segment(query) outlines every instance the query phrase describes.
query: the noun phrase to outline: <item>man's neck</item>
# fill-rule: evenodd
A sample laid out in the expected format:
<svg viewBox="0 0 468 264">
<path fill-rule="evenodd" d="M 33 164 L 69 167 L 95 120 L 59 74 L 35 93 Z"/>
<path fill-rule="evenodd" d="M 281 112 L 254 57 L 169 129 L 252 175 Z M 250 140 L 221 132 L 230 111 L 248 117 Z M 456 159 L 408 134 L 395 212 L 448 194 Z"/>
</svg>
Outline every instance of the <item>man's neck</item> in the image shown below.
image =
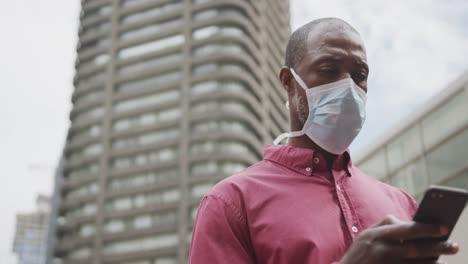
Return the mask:
<svg viewBox="0 0 468 264">
<path fill-rule="evenodd" d="M 308 149 L 312 149 L 315 151 L 320 153 L 326 159 L 328 168 L 331 168 L 338 155 L 331 153 L 330 153 L 319 146 L 314 142 L 306 135 L 305 135 L 297 137 L 293 137 L 288 140 L 288 145 L 292 147 L 304 148 Z"/>
</svg>

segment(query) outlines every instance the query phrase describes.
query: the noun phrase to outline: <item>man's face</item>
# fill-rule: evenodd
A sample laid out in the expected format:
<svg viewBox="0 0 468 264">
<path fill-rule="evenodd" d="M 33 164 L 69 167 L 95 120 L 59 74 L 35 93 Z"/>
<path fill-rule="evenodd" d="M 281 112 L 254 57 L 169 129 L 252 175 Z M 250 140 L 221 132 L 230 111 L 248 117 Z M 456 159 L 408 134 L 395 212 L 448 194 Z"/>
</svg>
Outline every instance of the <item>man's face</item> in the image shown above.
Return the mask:
<svg viewBox="0 0 468 264">
<path fill-rule="evenodd" d="M 295 67 L 295 71 L 304 81 L 309 88 L 338 81 L 346 78 L 350 78 L 367 93 L 367 81 L 369 70 L 367 63 L 366 51 L 362 40 L 359 35 L 352 31 L 348 30 L 340 30 L 328 31 L 318 28 L 310 33 L 307 42 L 307 49 L 301 62 Z M 308 105 L 305 92 L 297 82 L 293 81 L 296 92 L 294 103 L 298 118 L 303 125 L 307 119 L 308 113 Z"/>
</svg>

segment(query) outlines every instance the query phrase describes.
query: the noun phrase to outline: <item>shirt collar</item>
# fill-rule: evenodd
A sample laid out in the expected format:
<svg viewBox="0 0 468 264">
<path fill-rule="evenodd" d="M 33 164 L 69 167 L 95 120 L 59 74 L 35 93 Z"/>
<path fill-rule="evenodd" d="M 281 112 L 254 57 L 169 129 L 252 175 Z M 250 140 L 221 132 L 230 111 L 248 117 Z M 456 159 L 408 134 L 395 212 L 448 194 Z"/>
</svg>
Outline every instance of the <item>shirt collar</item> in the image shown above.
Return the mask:
<svg viewBox="0 0 468 264">
<path fill-rule="evenodd" d="M 299 173 L 310 176 L 314 172 L 316 173 L 327 170 L 326 160 L 322 154 L 312 149 L 308 149 L 288 146 L 289 145 L 269 145 L 264 146 L 264 160 L 269 160 L 275 162 Z M 346 151 L 338 156 L 333 165 L 333 170 L 345 170 L 350 177 L 349 169 L 352 165 L 349 149 L 346 150 Z"/>
</svg>

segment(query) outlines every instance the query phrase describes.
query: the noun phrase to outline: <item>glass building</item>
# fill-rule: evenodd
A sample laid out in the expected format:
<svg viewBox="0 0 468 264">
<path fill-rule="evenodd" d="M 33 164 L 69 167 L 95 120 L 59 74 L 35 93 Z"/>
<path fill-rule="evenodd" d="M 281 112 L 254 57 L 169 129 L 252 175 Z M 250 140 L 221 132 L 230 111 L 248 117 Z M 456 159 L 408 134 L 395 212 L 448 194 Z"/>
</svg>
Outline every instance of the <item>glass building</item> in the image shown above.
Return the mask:
<svg viewBox="0 0 468 264">
<path fill-rule="evenodd" d="M 55 235 L 52 253 L 54 263 L 131 264 L 163 264 L 186 263 L 194 218 L 200 198 L 219 180 L 256 162 L 262 157 L 263 145 L 287 129 L 287 111 L 284 105 L 285 92 L 277 79 L 277 74 L 283 63 L 284 51 L 289 35 L 289 2 L 282 0 L 82 0 L 72 111 L 70 115 L 71 125 L 68 134 L 56 190 L 53 230 Z"/>
<path fill-rule="evenodd" d="M 36 205 L 37 209 L 35 212 L 18 214 L 16 217 L 16 231 L 13 246 L 13 250 L 17 256 L 18 264 L 46 264 L 47 238 L 50 209 L 50 198 L 41 195 L 36 198 Z"/>
<path fill-rule="evenodd" d="M 468 189 L 468 72 L 448 86 L 420 109 L 404 120 L 396 127 L 381 137 L 379 141 L 371 144 L 357 157 L 357 166 L 370 175 L 406 191 L 414 196 L 417 200 L 421 199 L 426 189 L 431 185 L 442 185 Z M 464 213 L 453 234 L 454 240 L 460 242 L 461 246 L 468 247 L 468 209 Z M 465 263 L 468 258 L 468 254 L 462 251 L 460 255 L 447 260 L 451 263 Z"/>
</svg>

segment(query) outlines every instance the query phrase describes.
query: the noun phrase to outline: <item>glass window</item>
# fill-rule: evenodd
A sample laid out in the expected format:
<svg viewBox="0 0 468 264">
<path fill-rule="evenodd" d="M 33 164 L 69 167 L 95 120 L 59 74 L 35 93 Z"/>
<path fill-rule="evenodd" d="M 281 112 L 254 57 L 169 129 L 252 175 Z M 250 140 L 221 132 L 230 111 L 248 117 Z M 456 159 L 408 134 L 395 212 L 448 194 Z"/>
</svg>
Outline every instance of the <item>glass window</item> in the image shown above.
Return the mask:
<svg viewBox="0 0 468 264">
<path fill-rule="evenodd" d="M 82 247 L 84 248 L 80 248 L 74 249 L 70 252 L 69 257 L 71 259 L 77 260 L 80 259 L 84 259 L 90 257 L 91 253 L 91 249 L 90 248 Z"/>
<path fill-rule="evenodd" d="M 147 260 L 141 260 L 143 261 L 139 261 L 123 262 L 119 264 L 154 264 L 151 261 Z"/>
<path fill-rule="evenodd" d="M 77 88 L 80 90 L 85 87 L 98 86 L 102 86 L 106 77 L 106 73 L 102 71 L 97 71 L 99 72 L 94 72 L 91 74 L 85 77 L 81 77 L 78 79 Z"/>
<path fill-rule="evenodd" d="M 216 174 L 218 171 L 218 167 L 215 161 L 208 161 L 206 162 L 195 163 L 191 168 L 191 174 L 193 175 L 197 175 Z"/>
<path fill-rule="evenodd" d="M 245 36 L 243 30 L 237 27 L 231 26 L 209 26 L 205 27 L 194 30 L 192 36 L 194 40 L 199 40 L 206 39 L 218 34 L 224 36 L 242 37 Z"/>
<path fill-rule="evenodd" d="M 452 177 L 447 181 L 441 184 L 443 185 L 451 187 L 459 188 L 468 189 L 468 170 L 463 173 L 454 177 Z"/>
<path fill-rule="evenodd" d="M 67 194 L 66 193 L 65 199 L 68 200 L 72 200 L 81 197 L 89 196 L 90 195 L 94 195 L 98 192 L 99 188 L 99 187 L 96 182 L 92 182 L 87 184 L 86 184 L 78 188 L 74 189 Z"/>
<path fill-rule="evenodd" d="M 151 90 L 156 91 L 166 87 L 168 83 L 177 82 L 175 81 L 180 81 L 182 77 L 182 73 L 179 71 L 171 71 L 173 72 L 168 72 L 161 74 L 144 79 L 140 79 L 135 81 L 126 82 L 118 85 L 117 88 L 117 92 L 135 92 L 145 90 Z"/>
<path fill-rule="evenodd" d="M 74 117 L 74 121 L 77 122 L 90 118 L 97 119 L 102 118 L 104 114 L 104 109 L 102 106 L 98 106 L 89 110 L 79 113 Z"/>
<path fill-rule="evenodd" d="M 194 14 L 193 19 L 194 21 L 209 20 L 217 17 L 219 13 L 219 11 L 215 9 L 207 9 L 209 10 L 204 10 L 196 13 Z"/>
<path fill-rule="evenodd" d="M 103 99 L 104 97 L 104 91 L 101 86 L 101 88 L 95 89 L 80 96 L 76 98 L 74 105 L 76 107 L 77 107 L 91 101 L 94 101 L 98 99 Z"/>
<path fill-rule="evenodd" d="M 110 5 L 106 5 L 108 6 L 102 6 L 102 7 L 98 9 L 98 13 L 102 15 L 106 15 L 112 13 L 112 6 Z"/>
<path fill-rule="evenodd" d="M 135 46 L 133 46 L 120 50 L 118 55 L 120 59 L 125 59 L 138 56 L 152 52 L 158 51 L 166 48 L 181 45 L 184 41 L 184 36 L 179 34 L 148 42 L 143 43 Z"/>
<path fill-rule="evenodd" d="M 83 27 L 82 31 L 81 29 L 81 34 L 82 38 L 92 34 L 98 34 L 102 32 L 106 33 L 110 32 L 111 27 L 111 23 L 107 20 L 104 21 L 97 24 L 93 24 Z"/>
<path fill-rule="evenodd" d="M 208 121 L 203 121 L 195 123 L 192 126 L 192 132 L 198 133 L 217 132 L 220 130 L 222 131 L 233 132 L 239 132 L 244 133 L 253 132 L 253 129 L 248 125 L 242 122 L 233 120 L 231 121 L 218 121 L 206 120 Z"/>
<path fill-rule="evenodd" d="M 102 150 L 102 145 L 101 147 L 100 143 L 96 143 L 98 144 L 92 144 L 87 146 L 82 149 L 74 150 L 76 151 L 71 152 L 68 158 L 70 161 L 74 162 L 75 160 L 79 160 L 83 158 L 90 157 L 92 157 L 100 154 Z"/>
<path fill-rule="evenodd" d="M 173 247 L 177 246 L 178 242 L 178 234 L 164 234 L 150 237 L 137 239 L 133 240 L 121 241 L 110 243 L 104 246 L 103 250 L 104 254 L 113 254 L 120 253 L 118 254 L 126 253 L 142 251 L 147 250 L 154 250 L 164 248 Z"/>
<path fill-rule="evenodd" d="M 213 186 L 213 184 L 209 183 L 201 183 L 203 184 L 199 184 L 192 186 L 191 190 L 191 194 L 193 198 L 200 198 L 210 191 Z"/>
<path fill-rule="evenodd" d="M 92 156 L 100 154 L 102 150 L 102 145 L 98 143 L 99 144 L 95 144 L 89 145 L 83 149 L 83 155 L 86 156 Z"/>
<path fill-rule="evenodd" d="M 99 124 L 95 124 L 90 126 L 89 126 L 80 130 L 75 132 L 71 132 L 69 140 L 71 141 L 75 141 L 80 140 L 87 137 L 96 137 L 101 135 L 101 130 L 102 126 Z"/>
<path fill-rule="evenodd" d="M 152 220 L 150 216 L 148 215 L 141 215 L 143 216 L 139 216 L 134 219 L 133 224 L 135 228 L 136 229 L 142 229 L 151 227 L 152 223 Z"/>
<path fill-rule="evenodd" d="M 195 75 L 205 74 L 209 73 L 213 73 L 217 71 L 218 69 L 218 64 L 214 63 L 207 63 L 209 64 L 204 64 L 198 65 L 193 68 L 192 73 Z"/>
<path fill-rule="evenodd" d="M 466 129 L 431 151 L 427 156 L 427 162 L 430 184 L 436 184 L 442 181 L 452 174 L 464 169 L 468 166 L 467 158 L 468 156 L 468 129 Z"/>
<path fill-rule="evenodd" d="M 157 57 L 142 61 L 140 61 L 126 65 L 123 65 L 119 67 L 118 73 L 122 75 L 139 73 L 143 71 L 162 66 L 174 64 L 181 62 L 183 57 L 182 53 L 174 53 L 176 54 L 171 54 L 160 57 Z"/>
<path fill-rule="evenodd" d="M 132 24 L 160 16 L 169 12 L 171 12 L 180 8 L 183 6 L 181 0 L 172 0 L 166 3 L 156 6 L 157 7 L 148 8 L 144 10 L 124 16 L 121 21 L 122 25 Z M 128 6 L 131 1 L 125 1 L 122 6 Z M 138 2 L 143 2 L 142 0 L 138 0 Z M 136 5 L 140 3 L 135 3 Z M 136 2 L 136 0 L 133 1 Z"/>
<path fill-rule="evenodd" d="M 195 221 L 198 209 L 198 207 L 192 207 L 191 212 L 190 210 L 190 215 L 192 223 Z"/>
<path fill-rule="evenodd" d="M 207 27 L 206 27 L 194 30 L 192 36 L 194 40 L 198 40 L 207 38 L 217 33 L 219 29 L 219 27 L 217 26 L 209 26 Z"/>
<path fill-rule="evenodd" d="M 88 204 L 83 205 L 83 206 L 71 211 L 69 211 L 69 216 L 72 217 L 78 217 L 94 215 L 96 213 L 97 209 L 97 208 L 96 204 L 86 203 Z"/>
<path fill-rule="evenodd" d="M 99 169 L 98 165 L 96 163 L 92 163 L 92 164 L 80 166 L 81 167 L 71 170 L 68 176 L 71 179 L 75 179 L 92 175 L 96 175 L 98 173 Z"/>
<path fill-rule="evenodd" d="M 132 196 L 117 198 L 108 202 L 106 205 L 106 211 L 117 211 L 128 210 L 138 208 L 145 206 L 157 205 L 162 204 L 168 204 L 176 202 L 180 199 L 180 191 L 177 189 L 164 190 L 164 191 L 148 193 L 144 194 L 137 194 Z"/>
<path fill-rule="evenodd" d="M 128 118 L 116 120 L 113 124 L 113 129 L 115 132 L 124 131 L 131 128 L 135 128 L 147 126 L 156 124 L 158 122 L 162 122 L 177 121 L 180 117 L 181 112 L 179 108 L 173 108 L 171 109 L 167 109 L 159 111 L 152 112 L 148 112 L 135 116 Z"/>
<path fill-rule="evenodd" d="M 207 81 L 209 82 L 204 82 L 196 84 L 191 88 L 192 95 L 196 95 L 207 94 L 214 92 L 218 90 L 218 82 L 214 81 Z"/>
<path fill-rule="evenodd" d="M 156 184 L 166 181 L 172 181 L 178 178 L 179 174 L 177 169 L 170 169 L 154 172 L 150 172 L 138 174 L 133 174 L 127 177 L 121 178 L 112 179 L 109 184 L 110 189 L 121 189 L 145 186 Z"/>
<path fill-rule="evenodd" d="M 104 65 L 109 61 L 110 57 L 108 54 L 104 53 L 103 54 L 99 54 L 91 57 L 82 61 L 81 60 L 78 67 L 80 71 L 82 68 L 86 68 L 92 66 L 99 66 Z M 85 81 L 89 82 L 94 81 L 99 81 L 104 80 L 106 75 L 103 71 L 101 74 L 96 74 L 86 79 L 80 79 L 80 82 L 84 83 Z"/>
<path fill-rule="evenodd" d="M 194 49 L 193 53 L 195 57 L 202 57 L 216 53 L 227 53 L 237 55 L 244 52 L 244 50 L 240 44 L 232 43 L 227 43 L 223 44 L 209 44 L 198 47 Z"/>
<path fill-rule="evenodd" d="M 395 186 L 402 189 L 411 194 L 415 194 L 423 191 L 428 187 L 428 183 L 424 161 L 420 159 L 411 163 L 407 166 L 399 171 L 390 179 L 390 183 Z"/>
<path fill-rule="evenodd" d="M 113 201 L 113 206 L 115 210 L 126 210 L 131 208 L 132 206 L 132 202 L 130 198 L 121 198 Z"/>
<path fill-rule="evenodd" d="M 376 153 L 370 155 L 370 157 L 365 160 L 359 167 L 366 173 L 370 176 L 374 177 L 378 179 L 383 179 L 388 175 L 387 172 L 386 165 L 385 154 L 384 150 L 381 150 Z"/>
<path fill-rule="evenodd" d="M 110 43 L 110 39 L 107 37 L 103 38 L 97 38 L 85 41 L 86 42 L 79 43 L 78 51 L 81 52 L 85 51 L 85 50 L 101 48 L 102 47 L 108 47 L 108 46 Z M 110 25 L 111 24 L 107 23 L 108 30 L 110 26 Z M 97 30 L 92 27 L 89 29 L 93 30 Z M 99 31 L 103 29 L 98 29 Z"/>
<path fill-rule="evenodd" d="M 95 226 L 90 224 L 85 224 L 87 225 L 83 225 L 80 229 L 79 234 L 81 237 L 88 237 L 94 235 L 95 231 Z"/>
<path fill-rule="evenodd" d="M 148 3 L 148 0 L 122 0 L 121 3 L 122 6 L 125 7 L 137 6 L 145 3 Z"/>
<path fill-rule="evenodd" d="M 422 124 L 425 145 L 428 149 L 433 146 L 461 127 L 465 126 L 468 122 L 468 96 L 464 89 L 426 117 L 423 119 Z"/>
<path fill-rule="evenodd" d="M 249 153 L 249 149 L 243 143 L 231 141 L 206 141 L 202 142 L 198 142 L 193 144 L 190 148 L 190 152 L 195 155 L 198 153 L 208 153 L 225 152 L 229 152 L 237 154 L 244 154 Z"/>
<path fill-rule="evenodd" d="M 215 146 L 216 142 L 214 141 L 207 141 L 203 142 L 199 142 L 192 144 L 190 148 L 190 152 L 192 155 L 196 155 L 202 153 L 213 153 L 216 151 L 217 147 Z"/>
<path fill-rule="evenodd" d="M 97 208 L 96 204 L 85 204 L 87 205 L 83 206 L 83 214 L 86 215 L 92 215 L 96 213 L 97 212 Z"/>
<path fill-rule="evenodd" d="M 125 228 L 125 225 L 123 221 L 121 220 L 110 220 L 112 221 L 108 221 L 104 226 L 104 231 L 108 233 L 122 232 Z"/>
<path fill-rule="evenodd" d="M 176 101 L 179 97 L 179 91 L 175 90 L 169 90 L 171 91 L 162 92 L 155 94 L 129 99 L 122 101 L 116 103 L 113 107 L 113 111 L 116 113 L 129 112 L 127 111 L 135 110 L 146 107 L 172 101 Z"/>
<path fill-rule="evenodd" d="M 419 131 L 417 126 L 413 126 L 401 135 L 395 139 L 387 146 L 389 167 L 390 171 L 394 171 L 399 168 L 407 162 L 421 155 L 423 151 L 423 149 Z"/>
<path fill-rule="evenodd" d="M 112 142 L 112 148 L 117 149 L 130 148 L 146 146 L 170 140 L 173 140 L 179 137 L 179 130 L 174 128 L 170 129 L 166 129 L 142 134 L 135 137 L 126 137 L 121 139 L 117 139 Z"/>
<path fill-rule="evenodd" d="M 155 264 L 176 264 L 178 263 L 175 257 L 162 257 L 157 259 L 156 259 L 154 263 Z"/>
<path fill-rule="evenodd" d="M 135 39 L 142 37 L 147 37 L 153 35 L 162 31 L 167 31 L 171 29 L 174 29 L 181 26 L 181 22 L 183 21 L 179 18 L 175 20 L 164 21 L 156 22 L 158 23 L 147 24 L 143 27 L 124 32 L 120 36 L 122 40 L 126 40 Z"/>
<path fill-rule="evenodd" d="M 223 175 L 231 175 L 235 173 L 239 172 L 244 169 L 247 168 L 247 165 L 242 163 L 236 162 L 225 162 L 221 164 L 221 171 Z"/>
</svg>

